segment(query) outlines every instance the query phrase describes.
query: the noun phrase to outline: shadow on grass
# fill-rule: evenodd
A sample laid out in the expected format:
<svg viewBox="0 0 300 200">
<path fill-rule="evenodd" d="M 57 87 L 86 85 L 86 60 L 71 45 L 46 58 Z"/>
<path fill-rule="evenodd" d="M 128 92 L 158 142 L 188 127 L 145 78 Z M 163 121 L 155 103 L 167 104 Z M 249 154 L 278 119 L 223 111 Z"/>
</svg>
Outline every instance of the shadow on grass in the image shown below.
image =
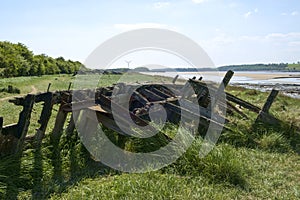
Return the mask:
<svg viewBox="0 0 300 200">
<path fill-rule="evenodd" d="M 18 184 L 21 182 L 19 176 L 20 178 L 21 160 L 21 155 L 14 155 L 16 156 L 3 158 L 0 160 L 4 163 L 1 163 L 1 165 L 5 165 L 7 166 L 3 166 L 5 171 L 3 172 L 6 184 L 6 192 L 4 196 L 4 199 L 17 199 L 18 193 L 19 193 L 18 188 L 18 187 L 22 186 Z"/>
<path fill-rule="evenodd" d="M 22 155 L 8 156 L 0 159 L 0 199 L 16 199 L 21 197 L 36 199 L 48 199 L 53 193 L 58 194 L 64 192 L 69 187 L 75 184 L 82 179 L 114 173 L 113 171 L 102 165 L 102 164 L 91 159 L 89 154 L 80 142 L 75 134 L 70 137 L 63 136 L 60 142 L 50 144 L 50 139 L 46 137 L 42 147 L 36 147 L 33 149 L 26 149 Z"/>
<path fill-rule="evenodd" d="M 41 192 L 42 188 L 43 170 L 42 155 L 41 151 L 41 147 L 39 145 L 34 151 L 34 159 L 33 168 L 31 173 L 32 173 L 33 182 L 32 195 L 32 199 L 41 199 L 42 195 Z"/>
</svg>

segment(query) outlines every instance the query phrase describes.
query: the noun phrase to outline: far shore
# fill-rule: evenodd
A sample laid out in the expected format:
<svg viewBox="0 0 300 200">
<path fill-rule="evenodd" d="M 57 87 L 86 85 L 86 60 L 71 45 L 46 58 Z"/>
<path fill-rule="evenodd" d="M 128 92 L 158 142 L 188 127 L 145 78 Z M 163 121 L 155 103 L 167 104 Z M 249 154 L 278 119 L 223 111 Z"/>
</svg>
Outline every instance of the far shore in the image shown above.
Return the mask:
<svg viewBox="0 0 300 200">
<path fill-rule="evenodd" d="M 234 76 L 245 77 L 247 77 L 256 80 L 265 80 L 269 79 L 288 78 L 300 78 L 300 73 L 291 72 L 287 72 L 269 73 L 266 72 L 264 73 L 258 72 L 260 73 L 254 72 L 244 72 L 238 71 L 240 72 L 235 72 Z M 216 75 L 223 76 L 227 73 L 225 71 L 220 72 L 206 71 L 208 72 L 203 71 L 205 72 L 190 72 L 190 74 L 197 74 L 202 76 L 209 75 Z M 187 72 L 183 72 L 181 73 L 186 73 Z M 180 75 L 181 72 L 179 72 Z"/>
</svg>

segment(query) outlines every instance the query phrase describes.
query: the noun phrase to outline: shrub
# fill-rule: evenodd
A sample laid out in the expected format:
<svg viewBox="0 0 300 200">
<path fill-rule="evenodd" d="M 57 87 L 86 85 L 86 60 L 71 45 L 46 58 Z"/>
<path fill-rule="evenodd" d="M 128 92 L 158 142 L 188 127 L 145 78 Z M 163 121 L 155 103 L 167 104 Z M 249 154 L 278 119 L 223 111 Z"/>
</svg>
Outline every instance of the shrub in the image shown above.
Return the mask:
<svg viewBox="0 0 300 200">
<path fill-rule="evenodd" d="M 0 92 L 12 93 L 16 94 L 20 94 L 20 89 L 16 87 L 10 85 L 9 84 L 7 88 L 0 88 Z"/>
</svg>

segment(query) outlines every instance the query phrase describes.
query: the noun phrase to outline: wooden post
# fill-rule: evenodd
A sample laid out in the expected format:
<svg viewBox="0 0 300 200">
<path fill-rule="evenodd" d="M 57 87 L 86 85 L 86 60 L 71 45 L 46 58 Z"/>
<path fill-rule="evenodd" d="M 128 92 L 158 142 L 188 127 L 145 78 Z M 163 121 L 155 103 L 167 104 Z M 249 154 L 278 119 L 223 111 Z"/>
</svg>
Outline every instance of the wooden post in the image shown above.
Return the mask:
<svg viewBox="0 0 300 200">
<path fill-rule="evenodd" d="M 70 82 L 68 87 L 68 91 L 70 91 L 72 84 L 72 82 Z"/>
<path fill-rule="evenodd" d="M 224 77 L 222 81 L 222 83 L 224 86 L 225 89 L 229 83 L 231 79 L 234 74 L 234 72 L 230 70 L 228 70 Z"/>
<path fill-rule="evenodd" d="M 51 85 L 51 83 L 48 84 L 47 92 L 49 92 Z"/>
<path fill-rule="evenodd" d="M 75 121 L 73 120 L 75 120 L 73 115 L 75 114 L 71 113 L 71 117 L 68 125 L 66 130 L 66 134 L 69 136 L 71 136 L 73 134 L 75 127 Z"/>
<path fill-rule="evenodd" d="M 23 108 L 23 109 L 20 114 L 17 126 L 16 134 L 15 136 L 19 139 L 15 145 L 15 149 L 14 151 L 15 153 L 19 153 L 23 150 L 22 149 L 26 135 L 28 131 L 28 129 L 30 122 L 31 114 L 35 99 L 35 95 L 29 94 L 25 97 Z"/>
<path fill-rule="evenodd" d="M 264 105 L 262 109 L 263 112 L 268 113 L 271 106 L 277 96 L 279 92 L 278 90 L 273 89 L 267 99 L 267 100 Z"/>
<path fill-rule="evenodd" d="M 228 70 L 223 79 L 220 85 L 215 94 L 213 99 L 211 99 L 211 101 L 208 107 L 210 107 L 211 104 L 213 108 L 217 102 L 218 101 L 220 96 L 223 91 L 223 94 L 225 89 L 229 83 L 231 79 L 234 74 L 234 72 L 230 70 Z"/>
<path fill-rule="evenodd" d="M 172 81 L 172 82 L 174 85 L 177 79 L 178 79 L 179 75 L 176 75 Z"/>
<path fill-rule="evenodd" d="M 260 111 L 258 116 L 255 122 L 261 121 L 267 123 L 271 124 L 275 124 L 279 123 L 279 120 L 278 120 L 272 116 L 268 114 L 269 112 L 269 110 L 276 97 L 277 96 L 279 91 L 274 89 L 273 89 L 269 96 L 268 96 L 267 100 L 264 105 L 261 111 Z"/>
<path fill-rule="evenodd" d="M 2 133 L 3 121 L 3 117 L 0 117 L 0 136 Z"/>
</svg>

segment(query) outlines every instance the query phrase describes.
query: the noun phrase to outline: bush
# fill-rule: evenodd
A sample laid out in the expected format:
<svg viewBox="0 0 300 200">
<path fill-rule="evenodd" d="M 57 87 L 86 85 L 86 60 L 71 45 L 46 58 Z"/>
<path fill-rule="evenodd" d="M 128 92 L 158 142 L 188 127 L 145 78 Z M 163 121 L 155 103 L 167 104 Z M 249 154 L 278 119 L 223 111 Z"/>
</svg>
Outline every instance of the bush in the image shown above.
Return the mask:
<svg viewBox="0 0 300 200">
<path fill-rule="evenodd" d="M 7 88 L 0 88 L 0 92 L 3 92 L 16 94 L 20 94 L 20 89 L 16 87 L 10 85 L 9 84 Z"/>
</svg>

